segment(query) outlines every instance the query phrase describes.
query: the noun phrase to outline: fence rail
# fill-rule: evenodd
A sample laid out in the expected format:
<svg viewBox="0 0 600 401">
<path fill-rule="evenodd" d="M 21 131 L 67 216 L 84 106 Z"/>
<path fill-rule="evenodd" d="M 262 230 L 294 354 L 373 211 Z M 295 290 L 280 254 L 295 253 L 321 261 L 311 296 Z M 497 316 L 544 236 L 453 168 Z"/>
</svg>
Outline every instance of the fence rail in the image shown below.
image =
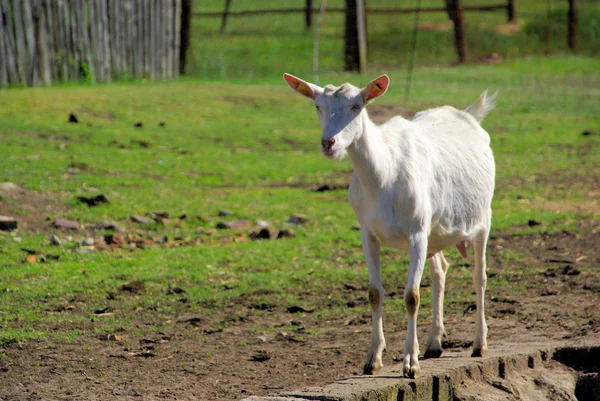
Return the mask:
<svg viewBox="0 0 600 401">
<path fill-rule="evenodd" d="M 171 79 L 179 75 L 181 10 L 183 0 L 0 0 L 0 87 L 18 83 L 33 86 L 59 81 L 86 78 L 94 82 L 107 82 L 115 79 L 130 78 Z"/>
</svg>

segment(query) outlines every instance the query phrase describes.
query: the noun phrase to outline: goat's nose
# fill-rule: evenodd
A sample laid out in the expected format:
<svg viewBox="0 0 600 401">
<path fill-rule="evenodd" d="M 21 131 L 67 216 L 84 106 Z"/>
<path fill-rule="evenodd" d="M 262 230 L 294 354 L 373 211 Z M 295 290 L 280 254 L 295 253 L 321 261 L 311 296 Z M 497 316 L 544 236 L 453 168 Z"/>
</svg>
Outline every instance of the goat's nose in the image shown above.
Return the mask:
<svg viewBox="0 0 600 401">
<path fill-rule="evenodd" d="M 322 140 L 322 145 L 325 150 L 330 150 L 333 145 L 334 145 L 335 141 L 336 141 L 334 137 L 331 138 Z"/>
</svg>

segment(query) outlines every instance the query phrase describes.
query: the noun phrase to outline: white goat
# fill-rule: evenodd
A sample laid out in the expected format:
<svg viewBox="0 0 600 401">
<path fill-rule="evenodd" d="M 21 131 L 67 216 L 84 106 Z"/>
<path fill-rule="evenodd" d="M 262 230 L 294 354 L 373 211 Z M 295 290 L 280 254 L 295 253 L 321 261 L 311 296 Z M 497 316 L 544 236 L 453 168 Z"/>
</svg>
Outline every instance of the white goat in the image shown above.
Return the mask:
<svg viewBox="0 0 600 401">
<path fill-rule="evenodd" d="M 349 191 L 349 199 L 361 227 L 361 238 L 369 274 L 369 299 L 372 310 L 372 337 L 364 368 L 364 374 L 376 374 L 383 366 L 382 355 L 385 345 L 382 323 L 383 289 L 380 271 L 380 244 L 408 251 L 410 256 L 408 279 L 404 296 L 408 317 L 408 327 L 403 364 L 403 375 L 414 378 L 420 374 L 416 319 L 420 301 L 419 287 L 426 259 L 430 262 L 433 299 L 433 320 L 426 346 L 425 357 L 439 357 L 442 353 L 444 285 L 448 265 L 442 253 L 443 249 L 455 246 L 465 258 L 465 241 L 472 242 L 475 254 L 476 326 L 472 356 L 482 356 L 487 349 L 487 329 L 484 313 L 484 295 L 486 284 L 486 264 L 485 251 L 491 223 L 491 204 L 494 188 L 495 167 L 489 136 L 480 126 L 482 119 L 494 107 L 495 95 L 489 98 L 485 91 L 475 103 L 464 111 L 447 106 L 419 112 L 411 121 L 398 116 L 378 127 L 370 119 L 365 108 L 370 101 L 385 93 L 390 83 L 386 74 L 374 80 L 362 89 L 346 83 L 338 87 L 328 85 L 322 88 L 285 73 L 283 78 L 291 88 L 314 101 L 322 129 L 322 150 L 325 156 L 340 159 L 348 153 L 354 169 Z"/>
</svg>

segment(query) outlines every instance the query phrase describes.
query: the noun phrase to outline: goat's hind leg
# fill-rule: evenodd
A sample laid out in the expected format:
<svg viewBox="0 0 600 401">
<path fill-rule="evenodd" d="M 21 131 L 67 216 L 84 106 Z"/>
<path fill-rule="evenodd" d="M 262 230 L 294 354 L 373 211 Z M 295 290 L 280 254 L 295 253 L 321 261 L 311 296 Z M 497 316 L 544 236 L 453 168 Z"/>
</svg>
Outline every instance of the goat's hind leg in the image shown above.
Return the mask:
<svg viewBox="0 0 600 401">
<path fill-rule="evenodd" d="M 443 309 L 444 293 L 446 273 L 449 266 L 441 251 L 432 256 L 429 260 L 432 285 L 432 297 L 433 295 L 432 306 L 433 311 L 432 323 L 426 345 L 425 358 L 437 358 L 441 356 L 442 352 L 442 338 L 445 333 L 443 321 Z"/>
<path fill-rule="evenodd" d="M 362 373 L 370 375 L 377 374 L 379 370 L 383 367 L 382 354 L 386 346 L 383 331 L 382 312 L 384 292 L 380 272 L 380 244 L 376 237 L 369 233 L 366 229 L 360 230 L 363 249 L 368 267 L 369 279 L 369 285 L 368 294 L 372 312 L 372 332 L 370 345 Z"/>
<path fill-rule="evenodd" d="M 487 327 L 485 319 L 485 315 L 484 298 L 487 280 L 486 273 L 486 249 L 489 232 L 489 228 L 485 228 L 474 238 L 472 242 L 474 250 L 475 264 L 473 279 L 475 287 L 476 297 L 476 311 L 475 334 L 472 357 L 482 357 L 487 351 Z"/>
</svg>

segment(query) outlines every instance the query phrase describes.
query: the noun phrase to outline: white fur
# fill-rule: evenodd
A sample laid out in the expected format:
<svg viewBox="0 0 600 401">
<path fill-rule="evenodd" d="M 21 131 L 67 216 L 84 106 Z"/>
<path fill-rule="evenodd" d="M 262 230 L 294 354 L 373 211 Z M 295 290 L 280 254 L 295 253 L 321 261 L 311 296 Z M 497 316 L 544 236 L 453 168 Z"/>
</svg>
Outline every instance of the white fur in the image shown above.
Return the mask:
<svg viewBox="0 0 600 401">
<path fill-rule="evenodd" d="M 441 341 L 444 332 L 443 319 L 443 296 L 447 263 L 442 253 L 444 249 L 469 242 L 473 245 L 475 256 L 474 278 L 477 310 L 473 356 L 482 355 L 487 348 L 484 311 L 485 271 L 485 249 L 491 222 L 491 204 L 494 188 L 495 167 L 489 136 L 479 123 L 492 108 L 495 96 L 488 98 L 485 91 L 478 100 L 464 112 L 448 106 L 419 112 L 411 121 L 398 116 L 379 126 L 371 121 L 364 106 L 374 98 L 384 93 L 389 83 L 387 76 L 379 77 L 362 90 L 347 83 L 338 88 L 328 85 L 324 89 L 286 74 L 285 79 L 292 88 L 315 101 L 325 140 L 336 139 L 330 149 L 322 148 L 326 156 L 340 158 L 347 154 L 354 168 L 349 191 L 349 200 L 361 225 L 361 237 L 369 273 L 373 326 L 371 342 L 365 365 L 365 373 L 375 373 L 383 366 L 381 357 L 385 344 L 382 325 L 383 288 L 380 275 L 380 245 L 407 250 L 410 256 L 408 281 L 405 292 L 408 315 L 408 331 L 405 345 L 404 374 L 415 378 L 420 372 L 416 321 L 420 298 L 419 288 L 426 258 L 430 260 L 433 296 L 433 321 L 427 343 L 425 356 L 439 356 L 442 350 Z"/>
</svg>

